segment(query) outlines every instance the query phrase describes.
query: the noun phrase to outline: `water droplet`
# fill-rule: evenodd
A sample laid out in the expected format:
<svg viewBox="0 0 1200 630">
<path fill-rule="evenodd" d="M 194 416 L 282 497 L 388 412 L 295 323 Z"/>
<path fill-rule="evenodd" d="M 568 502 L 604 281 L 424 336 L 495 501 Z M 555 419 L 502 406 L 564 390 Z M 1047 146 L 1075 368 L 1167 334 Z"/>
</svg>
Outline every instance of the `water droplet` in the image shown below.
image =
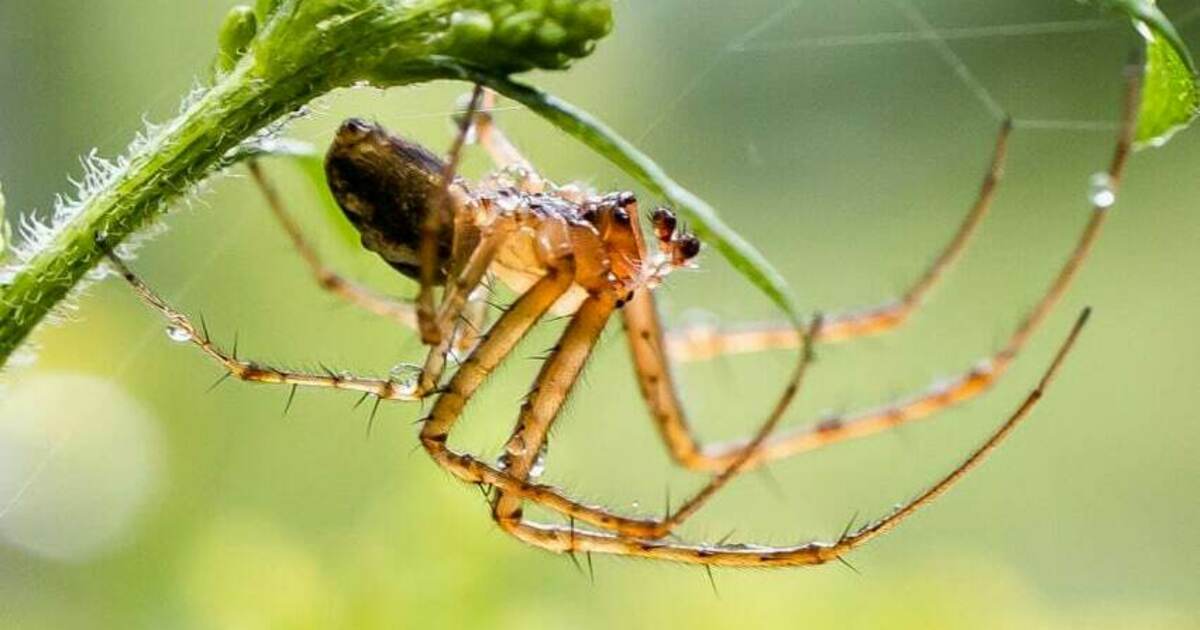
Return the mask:
<svg viewBox="0 0 1200 630">
<path fill-rule="evenodd" d="M 533 462 L 529 472 L 529 476 L 531 479 L 535 479 L 539 477 L 544 473 L 546 466 L 547 445 L 543 444 L 539 450 L 535 459 Z"/>
<path fill-rule="evenodd" d="M 177 324 L 171 324 L 166 327 L 166 334 L 170 340 L 180 343 L 185 343 L 191 341 L 193 337 L 187 328 L 184 327 Z"/>
<path fill-rule="evenodd" d="M 410 394 L 414 392 L 418 389 L 422 372 L 422 366 L 415 364 L 402 362 L 395 365 L 389 370 L 389 378 L 402 392 Z"/>
<path fill-rule="evenodd" d="M 1109 174 L 1104 172 L 1099 172 L 1092 175 L 1089 180 L 1088 195 L 1090 202 L 1098 208 L 1107 208 L 1112 206 L 1116 200 L 1116 194 L 1113 181 Z"/>
<path fill-rule="evenodd" d="M 636 500 L 634 500 L 631 504 L 632 510 L 636 510 L 640 509 L 640 502 Z"/>
</svg>

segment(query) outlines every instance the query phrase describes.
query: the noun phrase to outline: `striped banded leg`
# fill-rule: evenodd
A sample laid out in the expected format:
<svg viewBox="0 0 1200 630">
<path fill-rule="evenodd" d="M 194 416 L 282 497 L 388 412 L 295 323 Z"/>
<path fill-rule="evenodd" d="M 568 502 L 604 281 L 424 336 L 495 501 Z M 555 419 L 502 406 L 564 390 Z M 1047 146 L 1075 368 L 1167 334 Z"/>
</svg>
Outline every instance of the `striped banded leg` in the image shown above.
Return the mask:
<svg viewBox="0 0 1200 630">
<path fill-rule="evenodd" d="M 989 390 L 1002 376 L 1065 293 L 1091 251 L 1107 218 L 1111 203 L 1096 205 L 1075 246 L 1047 290 L 1000 350 L 950 382 L 903 399 L 901 403 L 858 412 L 772 435 L 747 463 L 749 467 L 850 439 L 872 435 L 908 422 L 927 417 L 972 399 Z M 714 445 L 704 445 L 694 436 L 677 394 L 666 358 L 668 351 L 652 296 L 646 293 L 627 306 L 624 312 L 627 335 L 639 376 L 639 385 L 658 429 L 672 456 L 682 465 L 691 469 L 719 471 L 728 467 L 746 445 L 746 440 Z M 1135 128 L 1139 82 L 1132 76 L 1126 87 L 1123 120 L 1112 159 L 1107 172 L 1114 194 L 1124 172 Z M 817 341 L 828 340 L 828 326 L 836 324 L 824 324 Z"/>
<path fill-rule="evenodd" d="M 943 494 L 977 465 L 1009 435 L 1041 399 L 1085 324 L 1089 312 L 1085 310 L 1078 320 L 1039 383 L 1010 416 L 987 440 L 947 475 L 914 499 L 902 505 L 887 515 L 829 542 L 809 542 L 793 546 L 777 547 L 740 543 L 688 544 L 596 532 L 576 527 L 574 523 L 566 526 L 532 522 L 521 519 L 519 510 L 500 523 L 506 531 L 528 544 L 559 553 L 592 552 L 657 559 L 684 563 L 717 566 L 772 567 L 822 564 L 839 558 L 853 549 L 892 529 L 905 519 Z"/>
<path fill-rule="evenodd" d="M 840 341 L 887 332 L 901 326 L 923 303 L 928 294 L 959 259 L 990 209 L 1003 173 L 1012 123 L 1006 119 L 998 133 L 990 163 L 974 203 L 954 235 L 931 265 L 900 299 L 887 304 L 828 316 L 817 342 Z M 702 360 L 725 354 L 742 353 L 798 347 L 802 340 L 800 333 L 790 324 L 769 322 L 720 331 L 711 325 L 694 325 L 669 333 L 665 341 L 668 357 L 681 362 Z"/>
</svg>

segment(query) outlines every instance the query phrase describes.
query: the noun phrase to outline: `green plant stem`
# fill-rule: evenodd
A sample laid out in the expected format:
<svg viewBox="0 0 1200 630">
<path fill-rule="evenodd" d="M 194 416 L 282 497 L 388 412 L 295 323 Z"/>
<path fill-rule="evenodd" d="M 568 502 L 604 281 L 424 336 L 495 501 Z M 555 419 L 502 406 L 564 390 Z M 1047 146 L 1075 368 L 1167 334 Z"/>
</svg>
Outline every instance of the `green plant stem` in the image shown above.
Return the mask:
<svg viewBox="0 0 1200 630">
<path fill-rule="evenodd" d="M 398 60 L 419 60 L 444 50 L 457 51 L 451 17 L 457 11 L 499 6 L 489 0 L 284 0 L 259 4 L 266 7 L 253 38 L 246 43 L 247 32 L 231 38 L 222 32 L 222 46 L 239 48 L 234 51 L 221 49 L 214 83 L 173 120 L 135 148 L 122 169 L 96 189 L 86 191 L 67 219 L 54 226 L 51 236 L 28 247 L 20 262 L 5 272 L 0 289 L 0 366 L 42 319 L 100 262 L 105 253 L 154 220 L 168 205 L 217 170 L 233 162 L 236 147 L 267 126 L 326 92 L 369 79 L 380 87 L 392 87 L 432 78 L 424 73 L 405 74 L 394 71 Z M 485 39 L 473 44 L 467 51 L 497 61 L 491 72 L 506 73 L 539 65 L 539 58 L 558 67 L 591 50 L 580 44 L 608 32 L 605 0 L 580 0 L 590 13 L 574 22 L 579 30 L 570 42 L 579 51 L 547 49 Z M 252 22 L 248 19 L 229 23 L 244 30 Z M 389 71 L 381 74 L 378 67 L 386 61 Z"/>
</svg>

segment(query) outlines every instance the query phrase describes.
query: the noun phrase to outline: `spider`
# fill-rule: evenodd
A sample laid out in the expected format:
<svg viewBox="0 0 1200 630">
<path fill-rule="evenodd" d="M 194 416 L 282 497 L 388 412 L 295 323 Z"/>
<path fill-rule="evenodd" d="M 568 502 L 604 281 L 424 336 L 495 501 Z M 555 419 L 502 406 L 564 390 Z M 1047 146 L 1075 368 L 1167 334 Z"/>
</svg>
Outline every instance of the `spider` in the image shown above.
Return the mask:
<svg viewBox="0 0 1200 630">
<path fill-rule="evenodd" d="M 1084 310 L 1039 382 L 1003 424 L 957 467 L 915 498 L 883 516 L 828 540 L 779 547 L 730 541 L 696 544 L 679 541 L 672 533 L 738 474 L 766 462 L 888 429 L 941 411 L 982 394 L 1002 375 L 1067 288 L 1093 244 L 1109 204 L 1098 203 L 1077 244 L 1047 291 L 1000 350 L 946 385 L 931 388 L 899 403 L 784 431 L 775 431 L 811 362 L 813 344 L 851 339 L 899 327 L 923 302 L 926 295 L 961 254 L 989 209 L 1002 173 L 1011 124 L 1001 127 L 982 187 L 962 225 L 931 266 L 897 302 L 814 319 L 803 331 L 789 325 L 758 325 L 722 330 L 709 327 L 663 333 L 653 292 L 675 270 L 693 265 L 702 245 L 697 237 L 681 229 L 671 209 L 657 208 L 646 214 L 654 248 L 643 238 L 638 200 L 629 192 L 597 194 L 579 185 L 556 185 L 541 176 L 497 127 L 490 114 L 495 96 L 476 85 L 446 159 L 359 118 L 343 121 L 326 156 L 326 175 L 332 194 L 366 247 L 401 274 L 420 282 L 416 301 L 396 301 L 350 281 L 323 264 L 257 163 L 248 164 L 272 211 L 321 288 L 353 304 L 417 330 L 429 353 L 416 379 L 364 378 L 337 371 L 300 373 L 241 358 L 213 343 L 202 320 L 199 326 L 161 299 L 114 254 L 108 257 L 141 298 L 167 318 L 170 336 L 193 344 L 223 366 L 225 374 L 250 382 L 290 386 L 287 407 L 300 386 L 357 391 L 375 402 L 433 400 L 430 412 L 420 423 L 419 441 L 435 463 L 462 481 L 484 487 L 493 519 L 504 531 L 533 546 L 560 553 L 606 553 L 712 566 L 782 566 L 823 564 L 888 531 L 950 488 L 1002 441 L 1039 401 L 1088 318 Z M 715 473 L 691 497 L 659 518 L 634 517 L 574 499 L 555 487 L 538 482 L 549 431 L 610 318 L 621 314 L 641 394 L 672 457 L 686 468 Z M 692 361 L 725 353 L 804 347 L 785 390 L 753 437 L 725 444 L 702 444 L 691 430 L 669 368 L 669 357 Z M 497 464 L 449 448 L 447 439 L 469 400 L 539 319 L 553 312 L 571 319 L 542 365 Z M 461 154 L 471 141 L 484 147 L 498 170 L 474 185 L 455 175 Z M 1125 115 L 1108 175 L 1114 187 L 1119 180 L 1130 148 L 1137 90 L 1132 81 L 1126 92 Z M 519 295 L 488 327 L 487 284 L 494 277 Z M 565 524 L 535 523 L 522 513 L 528 502 L 564 516 Z M 448 380 L 443 378 L 450 355 L 462 358 Z"/>
</svg>

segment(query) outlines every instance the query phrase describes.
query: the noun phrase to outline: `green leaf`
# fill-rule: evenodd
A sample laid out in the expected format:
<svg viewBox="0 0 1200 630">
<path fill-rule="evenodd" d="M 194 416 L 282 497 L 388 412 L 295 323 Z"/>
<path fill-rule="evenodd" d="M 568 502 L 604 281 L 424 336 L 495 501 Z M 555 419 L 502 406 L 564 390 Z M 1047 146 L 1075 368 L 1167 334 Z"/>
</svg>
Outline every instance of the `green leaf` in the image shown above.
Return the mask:
<svg viewBox="0 0 1200 630">
<path fill-rule="evenodd" d="M 712 207 L 668 176 L 655 162 L 614 131 L 588 113 L 565 101 L 532 87 L 507 78 L 488 74 L 446 60 L 438 63 L 438 67 L 450 77 L 479 83 L 521 103 L 553 124 L 585 144 L 633 177 L 651 191 L 669 201 L 676 211 L 691 222 L 698 236 L 718 250 L 730 264 L 762 291 L 799 327 L 801 321 L 790 287 L 784 278 L 757 249 L 724 222 Z"/>
<path fill-rule="evenodd" d="M 1125 14 L 1133 20 L 1136 29 L 1146 39 L 1146 49 L 1143 84 L 1135 139 L 1139 148 L 1147 146 L 1162 146 L 1176 132 L 1184 128 L 1195 118 L 1200 107 L 1200 93 L 1196 81 L 1197 70 L 1193 57 L 1174 26 L 1152 0 L 1091 0 L 1097 6 Z"/>
<path fill-rule="evenodd" d="M 1200 96 L 1195 77 L 1189 69 L 1185 58 L 1180 57 L 1177 49 L 1157 31 L 1145 33 L 1147 37 L 1146 59 L 1136 138 L 1139 148 L 1145 146 L 1160 146 L 1168 141 L 1173 134 L 1187 126 L 1196 116 L 1200 108 Z"/>
</svg>

